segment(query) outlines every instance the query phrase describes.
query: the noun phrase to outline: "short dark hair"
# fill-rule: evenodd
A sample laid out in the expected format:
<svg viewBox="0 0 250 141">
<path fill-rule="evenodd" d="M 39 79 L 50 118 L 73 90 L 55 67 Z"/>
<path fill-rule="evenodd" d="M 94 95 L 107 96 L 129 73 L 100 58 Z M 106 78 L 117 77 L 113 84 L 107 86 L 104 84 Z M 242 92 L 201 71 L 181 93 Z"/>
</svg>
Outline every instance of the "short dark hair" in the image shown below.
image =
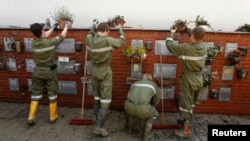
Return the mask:
<svg viewBox="0 0 250 141">
<path fill-rule="evenodd" d="M 205 34 L 205 30 L 201 27 L 197 26 L 199 27 L 195 27 L 192 31 L 192 34 L 195 40 L 199 40 L 198 41 L 203 39 L 203 38 Z"/>
<path fill-rule="evenodd" d="M 110 31 L 110 26 L 105 22 L 100 23 L 97 27 L 97 31 L 103 32 L 108 31 Z"/>
<path fill-rule="evenodd" d="M 40 37 L 42 33 L 41 31 L 42 31 L 44 26 L 46 25 L 42 23 L 34 23 L 30 25 L 30 29 L 33 34 L 37 37 Z"/>
</svg>

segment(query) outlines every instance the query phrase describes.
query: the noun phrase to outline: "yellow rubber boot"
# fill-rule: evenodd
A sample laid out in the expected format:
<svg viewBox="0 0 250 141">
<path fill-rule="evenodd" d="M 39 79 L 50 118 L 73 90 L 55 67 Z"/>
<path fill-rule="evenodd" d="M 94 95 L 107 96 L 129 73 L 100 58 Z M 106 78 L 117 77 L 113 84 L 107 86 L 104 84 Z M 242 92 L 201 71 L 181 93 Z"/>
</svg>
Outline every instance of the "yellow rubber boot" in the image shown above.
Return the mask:
<svg viewBox="0 0 250 141">
<path fill-rule="evenodd" d="M 34 125 L 35 123 L 35 116 L 37 111 L 38 105 L 39 102 L 37 101 L 31 101 L 30 105 L 30 109 L 29 113 L 28 122 L 29 125 Z"/>
<path fill-rule="evenodd" d="M 49 106 L 50 110 L 50 123 L 55 123 L 58 117 L 57 112 L 57 102 L 53 102 L 52 104 L 51 102 Z"/>
</svg>

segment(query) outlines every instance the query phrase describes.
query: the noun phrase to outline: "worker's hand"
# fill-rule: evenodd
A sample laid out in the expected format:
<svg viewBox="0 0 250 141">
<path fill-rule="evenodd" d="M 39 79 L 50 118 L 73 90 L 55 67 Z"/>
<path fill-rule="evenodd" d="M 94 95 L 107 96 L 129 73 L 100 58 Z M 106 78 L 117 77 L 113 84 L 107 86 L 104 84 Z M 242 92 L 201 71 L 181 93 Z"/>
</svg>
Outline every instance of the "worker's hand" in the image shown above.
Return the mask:
<svg viewBox="0 0 250 141">
<path fill-rule="evenodd" d="M 92 23 L 93 30 L 94 29 L 98 28 L 97 27 L 97 24 L 100 22 L 96 19 L 94 19 Z"/>
<path fill-rule="evenodd" d="M 176 26 L 174 29 L 173 27 L 170 31 L 171 33 L 175 33 L 177 29 Z"/>
<path fill-rule="evenodd" d="M 120 30 L 122 30 L 122 25 L 119 25 L 115 27 L 118 28 Z"/>
<path fill-rule="evenodd" d="M 56 24 L 53 24 L 52 28 L 55 29 L 57 29 L 58 25 L 58 23 L 54 23 Z"/>
<path fill-rule="evenodd" d="M 71 24 L 71 22 L 69 21 L 65 21 L 65 26 L 69 28 L 69 27 Z"/>
</svg>

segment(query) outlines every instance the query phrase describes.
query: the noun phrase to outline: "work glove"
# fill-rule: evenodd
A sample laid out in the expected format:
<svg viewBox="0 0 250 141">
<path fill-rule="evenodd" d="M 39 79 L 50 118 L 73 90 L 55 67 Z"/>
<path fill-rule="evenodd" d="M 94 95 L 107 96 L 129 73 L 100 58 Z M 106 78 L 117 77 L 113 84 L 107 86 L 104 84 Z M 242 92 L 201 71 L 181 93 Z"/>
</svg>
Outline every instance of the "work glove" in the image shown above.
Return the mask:
<svg viewBox="0 0 250 141">
<path fill-rule="evenodd" d="M 54 23 L 56 24 L 53 24 L 52 29 L 57 29 L 58 25 L 58 23 Z"/>
<path fill-rule="evenodd" d="M 65 26 L 69 28 L 69 27 L 71 23 L 70 21 L 65 21 Z"/>
<path fill-rule="evenodd" d="M 97 24 L 100 22 L 96 19 L 94 19 L 92 23 L 92 28 L 95 29 L 97 28 Z"/>
</svg>

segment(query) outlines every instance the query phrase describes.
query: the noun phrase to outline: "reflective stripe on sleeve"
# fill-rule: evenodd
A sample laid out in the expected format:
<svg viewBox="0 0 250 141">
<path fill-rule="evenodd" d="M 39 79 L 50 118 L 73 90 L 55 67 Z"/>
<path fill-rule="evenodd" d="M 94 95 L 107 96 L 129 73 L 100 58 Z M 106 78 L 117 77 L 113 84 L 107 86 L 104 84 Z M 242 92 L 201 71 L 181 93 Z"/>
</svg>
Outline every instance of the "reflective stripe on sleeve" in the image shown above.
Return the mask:
<svg viewBox="0 0 250 141">
<path fill-rule="evenodd" d="M 112 47 L 108 47 L 96 49 L 92 49 L 88 47 L 87 46 L 87 50 L 91 52 L 102 52 L 109 51 L 113 49 Z"/>
<path fill-rule="evenodd" d="M 201 56 L 194 56 L 196 57 L 192 56 L 186 56 L 182 55 L 178 57 L 185 60 L 191 60 L 195 61 L 204 59 L 208 56 L 207 55 Z"/>
<path fill-rule="evenodd" d="M 33 47 L 33 51 L 36 52 L 43 52 L 51 50 L 54 50 L 55 48 L 55 46 L 51 46 L 49 47 L 38 49 L 34 49 Z"/>
<path fill-rule="evenodd" d="M 173 41 L 173 38 L 169 37 L 165 40 L 169 41 Z"/>
</svg>

